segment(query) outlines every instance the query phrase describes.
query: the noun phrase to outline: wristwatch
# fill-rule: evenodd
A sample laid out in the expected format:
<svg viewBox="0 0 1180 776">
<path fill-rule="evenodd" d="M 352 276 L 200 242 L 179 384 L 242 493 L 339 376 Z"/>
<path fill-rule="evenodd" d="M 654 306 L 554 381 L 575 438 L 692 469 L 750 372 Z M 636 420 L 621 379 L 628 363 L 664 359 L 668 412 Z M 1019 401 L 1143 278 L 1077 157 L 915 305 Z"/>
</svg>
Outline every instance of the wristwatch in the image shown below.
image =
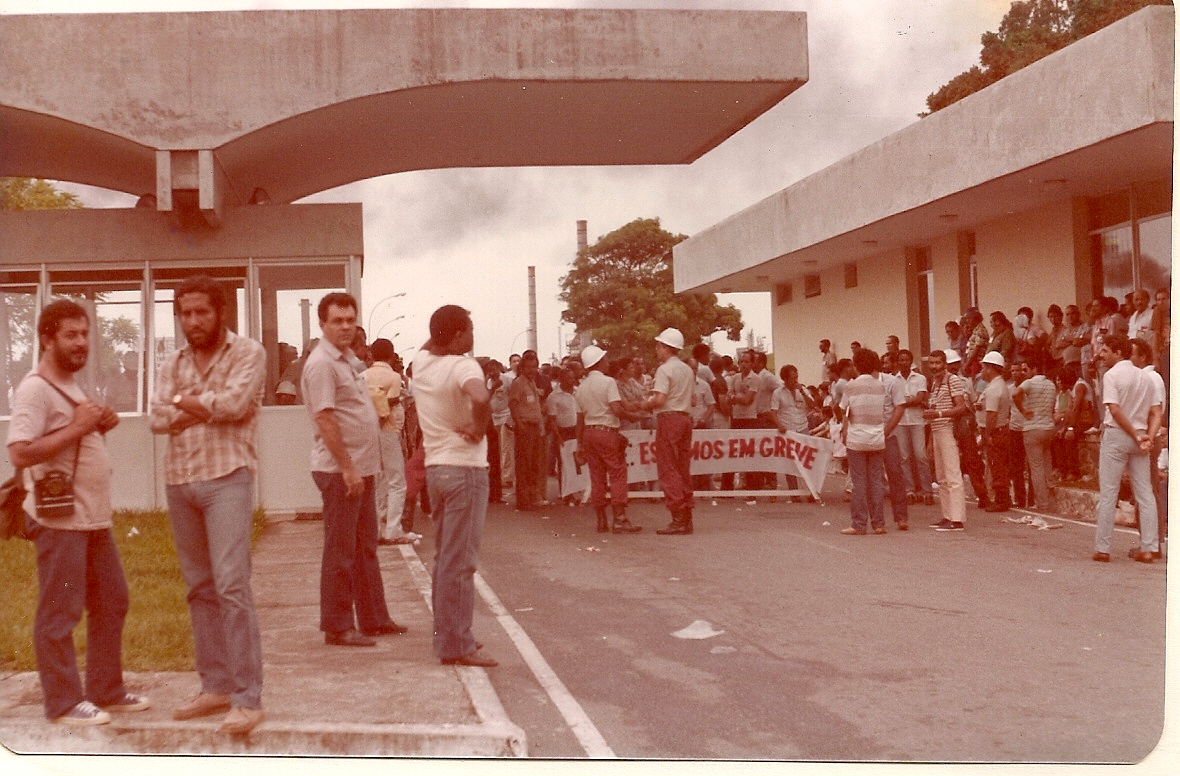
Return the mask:
<svg viewBox="0 0 1180 776">
<path fill-rule="evenodd" d="M 178 407 L 183 398 L 183 394 L 177 392 L 172 398 L 171 403 L 174 407 Z"/>
</svg>

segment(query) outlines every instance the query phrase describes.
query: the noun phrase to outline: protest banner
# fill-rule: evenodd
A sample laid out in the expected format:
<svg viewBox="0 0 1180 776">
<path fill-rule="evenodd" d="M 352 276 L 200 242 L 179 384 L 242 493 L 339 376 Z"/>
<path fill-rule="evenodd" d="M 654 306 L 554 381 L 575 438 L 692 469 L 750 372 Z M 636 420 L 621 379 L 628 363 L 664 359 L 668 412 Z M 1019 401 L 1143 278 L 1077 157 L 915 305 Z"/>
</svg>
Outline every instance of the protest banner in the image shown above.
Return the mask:
<svg viewBox="0 0 1180 776">
<path fill-rule="evenodd" d="M 734 472 L 765 471 L 794 476 L 805 485 L 807 489 L 759 491 L 760 495 L 811 495 L 818 498 L 832 456 L 833 444 L 829 439 L 788 432 L 784 433 L 771 429 L 698 429 L 693 431 L 691 473 L 695 475 Z M 655 459 L 655 432 L 651 430 L 622 432 L 628 440 L 627 457 L 628 483 L 654 482 L 657 478 Z M 562 449 L 564 475 L 561 485 L 562 497 L 581 492 L 589 487 L 589 472 L 586 466 L 576 467 L 573 458 L 576 442 L 571 440 L 564 443 Z M 661 495 L 657 490 L 632 493 L 632 497 L 657 497 Z M 726 495 L 748 495 L 750 491 L 728 491 Z"/>
</svg>

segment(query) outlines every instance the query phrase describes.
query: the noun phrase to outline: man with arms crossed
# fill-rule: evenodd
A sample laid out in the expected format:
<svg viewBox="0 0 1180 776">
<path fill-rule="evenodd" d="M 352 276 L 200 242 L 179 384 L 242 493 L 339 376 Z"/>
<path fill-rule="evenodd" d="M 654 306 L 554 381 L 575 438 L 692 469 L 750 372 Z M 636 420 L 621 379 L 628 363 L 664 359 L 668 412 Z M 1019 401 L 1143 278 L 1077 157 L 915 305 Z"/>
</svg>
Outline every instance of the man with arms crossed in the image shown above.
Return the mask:
<svg viewBox="0 0 1180 776">
<path fill-rule="evenodd" d="M 123 625 L 129 606 L 128 589 L 112 534 L 111 465 L 102 435 L 119 423 L 114 409 L 91 401 L 74 380 L 74 374 L 85 366 L 90 349 L 89 320 L 85 309 L 71 300 L 58 300 L 44 307 L 36 326 L 42 350 L 40 363 L 22 379 L 15 392 L 7 440 L 9 458 L 15 468 L 28 469 L 35 480 L 52 470 L 72 473 L 74 505 L 57 516 L 39 514 L 30 531 L 36 546 L 39 594 L 32 632 L 46 718 L 75 727 L 110 723 L 109 711 L 137 711 L 149 708 L 148 699 L 128 693 L 123 684 L 121 653 Z M 79 677 L 72 634 L 85 609 L 87 622 L 85 690 Z"/>
<path fill-rule="evenodd" d="M 152 432 L 168 435 L 165 468 L 166 497 L 180 567 L 187 586 L 197 671 L 202 685 L 198 695 L 172 712 L 175 719 L 184 720 L 227 711 L 221 732 L 245 735 L 261 722 L 262 659 L 259 628 L 250 585 L 250 559 L 258 414 L 264 389 L 266 356 L 262 344 L 227 330 L 224 319 L 225 301 L 221 285 L 204 276 L 187 279 L 175 290 L 173 306 L 187 345 L 169 355 L 161 367 L 151 415 Z"/>
<path fill-rule="evenodd" d="M 373 636 L 404 633 L 407 629 L 393 621 L 388 613 L 376 549 L 378 540 L 374 482 L 380 469 L 379 421 L 362 374 L 354 370 L 352 350 L 357 316 L 357 303 L 349 293 L 333 292 L 320 299 L 317 312 L 323 336 L 308 358 L 302 376 L 304 401 L 314 423 L 314 441 L 311 454 L 311 475 L 322 495 L 324 532 L 320 588 L 320 628 L 325 634 L 325 644 L 343 646 L 374 646 Z"/>
<path fill-rule="evenodd" d="M 489 487 L 486 432 L 490 415 L 490 395 L 480 363 L 468 355 L 473 346 L 473 325 L 468 311 L 453 304 L 436 309 L 429 322 L 430 338 L 413 358 L 414 391 L 425 450 L 426 478 L 436 526 L 436 557 L 432 575 L 432 604 L 434 619 L 434 651 L 442 664 L 493 667 L 499 663 L 482 652 L 471 631 L 475 596 L 474 579 L 487 508 Z"/>
</svg>

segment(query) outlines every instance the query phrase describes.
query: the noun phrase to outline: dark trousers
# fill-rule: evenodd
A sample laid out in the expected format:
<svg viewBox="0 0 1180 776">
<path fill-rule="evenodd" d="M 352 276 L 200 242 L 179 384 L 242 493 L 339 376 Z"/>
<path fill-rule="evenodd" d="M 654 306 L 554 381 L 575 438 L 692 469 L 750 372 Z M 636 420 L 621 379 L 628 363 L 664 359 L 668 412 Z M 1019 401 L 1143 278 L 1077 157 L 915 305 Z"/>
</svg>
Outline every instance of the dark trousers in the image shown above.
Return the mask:
<svg viewBox="0 0 1180 776">
<path fill-rule="evenodd" d="M 987 489 L 985 475 L 985 468 L 975 434 L 976 425 L 973 421 L 966 423 L 957 421 L 954 426 L 956 442 L 959 450 L 961 472 L 966 475 L 970 482 L 977 498 L 982 505 L 986 504 L 987 498 Z"/>
<path fill-rule="evenodd" d="M 760 490 L 765 489 L 765 476 L 763 472 L 748 471 L 742 474 L 743 490 Z M 731 421 L 731 428 L 736 429 L 758 429 L 762 427 L 761 421 L 757 418 L 736 418 Z"/>
<path fill-rule="evenodd" d="M 895 524 L 908 524 L 908 508 L 900 443 L 895 434 L 890 434 L 886 439 L 886 445 L 883 457 L 883 468 L 887 478 L 891 509 Z"/>
<path fill-rule="evenodd" d="M 664 495 L 665 504 L 669 510 L 693 510 L 693 492 L 691 478 L 692 419 L 686 412 L 662 412 L 657 415 L 657 424 L 655 440 L 655 454 L 659 485 Z"/>
<path fill-rule="evenodd" d="M 43 693 L 44 710 L 47 718 L 60 717 L 84 699 L 101 706 L 117 701 L 125 694 L 121 663 L 121 644 L 124 621 L 129 607 L 128 589 L 111 531 L 107 529 L 86 531 L 59 530 L 40 527 L 36 537 L 39 594 L 33 629 L 34 651 Z M 87 622 L 85 690 L 79 675 L 72 634 L 85 610 Z"/>
<path fill-rule="evenodd" d="M 541 499 L 539 494 L 545 479 L 545 455 L 544 438 L 540 424 L 517 422 L 514 432 L 515 479 L 516 507 L 520 509 L 530 509 L 536 506 Z"/>
<path fill-rule="evenodd" d="M 489 503 L 499 503 L 503 501 L 503 487 L 501 474 L 499 430 L 489 418 L 486 434 L 488 454 L 487 458 L 489 466 L 489 494 L 488 499 Z"/>
<path fill-rule="evenodd" d="M 596 510 L 605 508 L 609 502 L 617 511 L 625 508 L 628 502 L 627 471 L 625 452 L 627 444 L 626 439 L 620 432 L 594 428 L 586 428 L 583 432 L 583 450 L 589 470 L 591 485 L 590 503 Z"/>
<path fill-rule="evenodd" d="M 320 629 L 328 633 L 337 633 L 351 629 L 374 630 L 390 622 L 376 550 L 378 538 L 373 476 L 365 477 L 362 492 L 350 498 L 347 494 L 343 474 L 312 471 L 312 476 L 322 495 L 324 536 L 321 570 L 320 599 Z"/>
<path fill-rule="evenodd" d="M 991 432 L 989 441 L 985 447 L 988 465 L 990 470 L 993 493 L 993 503 L 1000 507 L 1005 508 L 1009 507 L 1011 503 L 1009 488 L 1009 451 L 1011 447 L 1010 441 L 1011 433 L 1007 427 L 1001 427 Z"/>
<path fill-rule="evenodd" d="M 1028 491 L 1032 489 L 1026 486 L 1027 455 L 1024 446 L 1022 432 L 1016 432 L 1009 430 L 1008 440 L 1009 448 L 1008 461 L 1009 477 L 1016 506 L 1024 507 L 1031 502 Z"/>
</svg>

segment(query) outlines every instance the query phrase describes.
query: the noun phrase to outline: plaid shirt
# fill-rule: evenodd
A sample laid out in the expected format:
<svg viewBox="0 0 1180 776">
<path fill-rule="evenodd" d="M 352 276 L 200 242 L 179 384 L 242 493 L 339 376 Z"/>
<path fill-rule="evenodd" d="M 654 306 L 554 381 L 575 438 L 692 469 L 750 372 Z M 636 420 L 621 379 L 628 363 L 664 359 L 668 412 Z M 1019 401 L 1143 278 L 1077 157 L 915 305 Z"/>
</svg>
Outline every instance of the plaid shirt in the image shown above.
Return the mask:
<svg viewBox="0 0 1180 776">
<path fill-rule="evenodd" d="M 160 369 L 151 414 L 152 432 L 170 435 L 165 460 L 165 481 L 168 486 L 215 480 L 243 467 L 255 472 L 257 463 L 256 447 L 258 415 L 263 393 L 266 365 L 265 349 L 257 341 L 226 331 L 226 340 L 203 375 L 196 367 L 191 346 L 170 354 Z M 177 394 L 196 395 L 211 415 L 208 421 L 191 426 L 178 433 L 169 433 L 169 425 L 182 414 L 172 403 L 172 396 Z"/>
</svg>

